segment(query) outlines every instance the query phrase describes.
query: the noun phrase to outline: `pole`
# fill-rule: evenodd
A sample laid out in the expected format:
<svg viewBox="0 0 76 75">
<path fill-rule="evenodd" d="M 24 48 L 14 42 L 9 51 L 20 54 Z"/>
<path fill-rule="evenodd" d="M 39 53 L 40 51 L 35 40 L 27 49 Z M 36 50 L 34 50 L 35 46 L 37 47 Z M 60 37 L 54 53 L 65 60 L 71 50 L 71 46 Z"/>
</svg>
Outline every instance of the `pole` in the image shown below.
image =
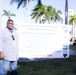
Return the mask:
<svg viewBox="0 0 76 75">
<path fill-rule="evenodd" d="M 68 24 L 68 0 L 66 0 L 65 3 L 65 24 Z"/>
</svg>

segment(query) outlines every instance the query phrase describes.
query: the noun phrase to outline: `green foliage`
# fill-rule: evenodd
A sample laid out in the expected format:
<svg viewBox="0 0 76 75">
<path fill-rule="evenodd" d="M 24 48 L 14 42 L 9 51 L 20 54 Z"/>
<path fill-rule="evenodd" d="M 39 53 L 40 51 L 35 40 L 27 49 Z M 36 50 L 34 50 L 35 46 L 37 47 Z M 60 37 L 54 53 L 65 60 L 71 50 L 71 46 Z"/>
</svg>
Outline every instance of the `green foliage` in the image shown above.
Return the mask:
<svg viewBox="0 0 76 75">
<path fill-rule="evenodd" d="M 32 11 L 34 12 L 31 13 L 32 19 L 35 19 L 35 22 L 38 22 L 39 19 L 41 22 L 41 17 L 43 17 L 46 21 L 50 22 L 48 21 L 53 21 L 53 22 L 62 20 L 61 16 L 60 18 L 61 11 L 59 9 L 58 11 L 54 8 L 51 6 L 46 6 L 42 4 L 41 0 L 37 0 L 38 2 L 34 9 Z M 18 8 L 17 6 L 18 9 L 22 4 L 24 8 L 26 6 L 27 7 L 28 6 L 28 2 L 32 1 L 30 0 L 11 0 L 11 5 L 13 3 L 17 3 L 18 4 Z M 33 1 L 34 1 L 35 0 L 33 0 Z"/>
<path fill-rule="evenodd" d="M 70 26 L 71 25 L 76 24 L 76 15 L 71 15 L 69 21 Z"/>
<path fill-rule="evenodd" d="M 32 1 L 30 0 L 11 0 L 11 4 L 16 3 L 18 4 L 17 10 L 22 4 L 23 6 L 24 7 L 25 7 L 27 3 L 27 1 L 30 2 L 28 1 Z"/>
<path fill-rule="evenodd" d="M 54 22 L 61 19 L 60 14 L 62 14 L 62 13 L 59 9 L 58 11 L 54 8 L 51 6 L 42 5 L 41 0 L 40 1 L 39 3 L 38 1 L 38 3 L 34 8 L 32 11 L 34 12 L 29 16 L 32 16 L 32 19 L 35 19 L 35 22 L 39 22 L 37 21 L 40 20 L 41 17 L 45 19 L 45 20 L 49 22 L 49 21 L 53 21 Z"/>
<path fill-rule="evenodd" d="M 9 11 L 3 10 L 4 14 L 3 12 L 2 16 L 7 16 L 9 20 L 11 17 L 12 16 L 17 16 Z"/>
</svg>

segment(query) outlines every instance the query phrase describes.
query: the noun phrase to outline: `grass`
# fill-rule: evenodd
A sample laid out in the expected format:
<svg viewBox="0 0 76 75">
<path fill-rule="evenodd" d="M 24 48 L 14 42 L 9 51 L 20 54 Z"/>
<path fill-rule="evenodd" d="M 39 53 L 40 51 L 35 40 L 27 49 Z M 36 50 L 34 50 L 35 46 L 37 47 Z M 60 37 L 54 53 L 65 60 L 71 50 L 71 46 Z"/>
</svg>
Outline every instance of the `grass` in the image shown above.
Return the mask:
<svg viewBox="0 0 76 75">
<path fill-rule="evenodd" d="M 64 59 L 66 58 L 60 59 L 62 58 L 58 59 L 54 59 L 44 60 L 40 61 L 42 60 L 38 61 L 24 62 L 18 62 L 18 66 L 17 71 L 18 69 L 18 75 L 76 75 L 76 56 L 69 56 L 71 57 Z M 75 50 L 76 50 L 76 46 L 72 46 L 71 44 L 70 49 Z M 7 74 L 9 75 L 9 73 Z"/>
<path fill-rule="evenodd" d="M 17 71 L 18 69 L 18 74 L 21 75 L 76 75 L 76 57 L 74 56 L 70 56 L 69 58 L 63 59 L 52 59 L 40 61 L 36 61 L 26 62 L 18 62 L 18 68 Z"/>
<path fill-rule="evenodd" d="M 76 57 L 74 56 L 72 56 L 66 59 L 54 59 L 39 61 L 26 62 L 22 62 L 20 63 L 19 61 L 18 66 L 18 71 L 19 75 L 76 75 Z"/>
</svg>

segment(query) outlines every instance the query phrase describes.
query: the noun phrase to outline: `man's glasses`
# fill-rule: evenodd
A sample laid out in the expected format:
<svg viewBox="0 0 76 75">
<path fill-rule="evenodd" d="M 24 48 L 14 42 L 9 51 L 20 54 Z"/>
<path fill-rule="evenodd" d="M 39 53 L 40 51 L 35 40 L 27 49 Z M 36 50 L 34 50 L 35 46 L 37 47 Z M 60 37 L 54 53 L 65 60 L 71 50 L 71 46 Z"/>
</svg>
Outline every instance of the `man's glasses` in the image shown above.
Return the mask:
<svg viewBox="0 0 76 75">
<path fill-rule="evenodd" d="M 15 40 L 14 36 L 12 34 L 12 39 Z"/>
</svg>

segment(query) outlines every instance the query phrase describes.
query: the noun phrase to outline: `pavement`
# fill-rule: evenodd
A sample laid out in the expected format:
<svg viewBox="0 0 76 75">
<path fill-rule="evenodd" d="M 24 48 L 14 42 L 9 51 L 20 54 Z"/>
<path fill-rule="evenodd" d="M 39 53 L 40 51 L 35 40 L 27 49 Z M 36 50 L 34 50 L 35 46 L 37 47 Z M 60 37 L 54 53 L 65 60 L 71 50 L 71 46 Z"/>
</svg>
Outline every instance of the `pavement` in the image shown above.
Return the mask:
<svg viewBox="0 0 76 75">
<path fill-rule="evenodd" d="M 72 50 L 69 50 L 69 55 L 76 55 L 76 51 Z"/>
<path fill-rule="evenodd" d="M 76 50 L 73 50 L 69 49 L 69 55 L 76 55 Z M 69 45 L 73 45 L 73 41 L 71 41 L 70 40 Z"/>
</svg>

